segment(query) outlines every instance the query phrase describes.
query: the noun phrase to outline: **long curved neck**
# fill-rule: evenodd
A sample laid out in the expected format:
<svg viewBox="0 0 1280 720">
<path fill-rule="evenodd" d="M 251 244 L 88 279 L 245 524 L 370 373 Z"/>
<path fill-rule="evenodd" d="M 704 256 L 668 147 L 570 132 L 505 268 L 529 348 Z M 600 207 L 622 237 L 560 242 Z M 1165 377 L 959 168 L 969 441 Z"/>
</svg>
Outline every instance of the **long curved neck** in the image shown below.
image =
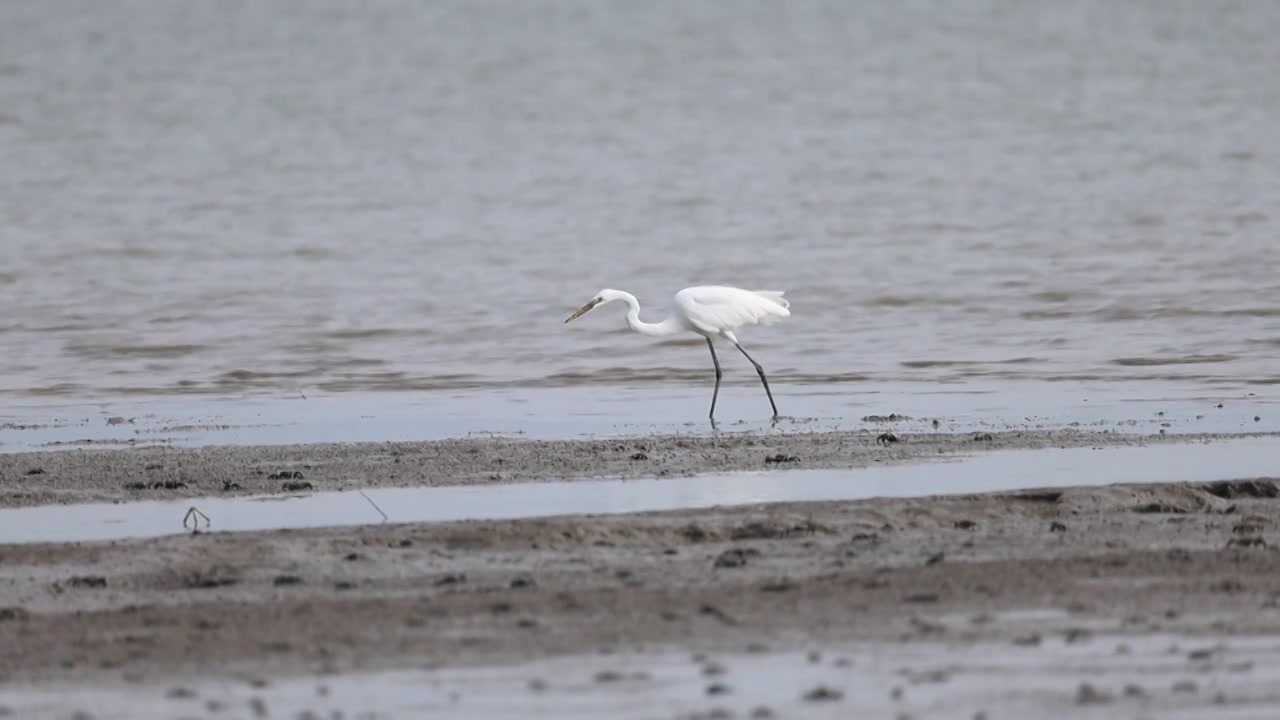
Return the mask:
<svg viewBox="0 0 1280 720">
<path fill-rule="evenodd" d="M 650 323 L 642 321 L 639 316 L 640 308 L 638 300 L 631 294 L 619 291 L 619 296 L 628 306 L 628 311 L 626 319 L 629 328 L 634 331 L 648 336 L 665 336 L 680 332 L 684 328 L 677 317 L 669 317 L 660 323 Z"/>
</svg>

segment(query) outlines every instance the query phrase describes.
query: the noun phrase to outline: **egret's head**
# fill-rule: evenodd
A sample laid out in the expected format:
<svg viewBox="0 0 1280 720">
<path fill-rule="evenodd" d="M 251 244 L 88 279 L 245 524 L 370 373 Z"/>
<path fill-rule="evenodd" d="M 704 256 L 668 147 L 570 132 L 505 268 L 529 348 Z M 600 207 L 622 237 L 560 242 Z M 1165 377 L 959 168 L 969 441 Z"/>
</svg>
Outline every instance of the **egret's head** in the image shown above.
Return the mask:
<svg viewBox="0 0 1280 720">
<path fill-rule="evenodd" d="M 596 294 L 597 295 L 577 310 L 563 322 L 567 323 L 581 316 L 600 305 L 607 303 L 613 300 L 619 299 L 617 291 L 606 289 Z"/>
</svg>

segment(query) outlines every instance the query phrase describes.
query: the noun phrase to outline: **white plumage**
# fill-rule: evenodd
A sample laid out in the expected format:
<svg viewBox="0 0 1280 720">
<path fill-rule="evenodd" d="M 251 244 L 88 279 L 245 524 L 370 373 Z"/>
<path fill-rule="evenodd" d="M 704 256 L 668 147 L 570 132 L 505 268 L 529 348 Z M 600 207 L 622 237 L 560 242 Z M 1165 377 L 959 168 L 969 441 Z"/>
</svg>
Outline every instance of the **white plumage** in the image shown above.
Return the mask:
<svg viewBox="0 0 1280 720">
<path fill-rule="evenodd" d="M 673 298 L 673 314 L 658 324 L 639 320 L 639 302 L 631 293 L 606 288 L 566 319 L 566 324 L 600 305 L 617 300 L 628 304 L 627 326 L 634 331 L 651 336 L 662 336 L 692 331 L 705 337 L 714 362 L 716 379 L 710 413 L 711 421 L 715 427 L 714 413 L 722 373 L 715 350 L 715 339 L 722 338 L 732 343 L 755 367 L 771 404 L 774 422 L 778 421 L 778 413 L 763 368 L 742 347 L 735 334 L 736 330 L 748 325 L 769 325 L 790 316 L 789 305 L 782 291 L 753 291 L 727 286 L 696 286 L 679 291 Z"/>
<path fill-rule="evenodd" d="M 734 331 L 746 325 L 770 325 L 790 316 L 789 305 L 782 291 L 751 291 L 725 286 L 701 286 L 683 289 L 674 296 L 674 303 L 677 313 L 684 315 L 692 329 L 705 335 L 724 335 L 735 342 L 731 336 Z"/>
</svg>

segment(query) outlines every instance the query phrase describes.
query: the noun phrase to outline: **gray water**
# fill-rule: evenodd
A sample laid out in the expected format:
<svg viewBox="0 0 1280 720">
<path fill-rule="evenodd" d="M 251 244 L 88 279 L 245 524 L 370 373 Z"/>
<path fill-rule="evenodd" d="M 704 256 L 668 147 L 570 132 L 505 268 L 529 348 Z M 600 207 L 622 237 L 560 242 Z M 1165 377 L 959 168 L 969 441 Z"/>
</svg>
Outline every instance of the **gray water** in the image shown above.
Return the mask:
<svg viewBox="0 0 1280 720">
<path fill-rule="evenodd" d="M 610 306 L 566 327 L 560 321 L 603 286 L 631 290 L 659 317 L 676 289 L 709 281 L 788 291 L 794 315 L 786 324 L 741 334 L 782 395 L 852 384 L 1056 381 L 1241 389 L 1280 382 L 1280 256 L 1275 201 L 1280 195 L 1280 3 L 1241 0 L 801 2 L 337 2 L 62 1 L 0 3 L 0 395 L 12 401 L 404 390 L 480 391 L 590 385 L 658 389 L 709 384 L 709 360 L 699 339 L 660 341 L 623 334 L 621 311 Z M 755 382 L 739 357 L 725 360 L 733 383 Z"/>
</svg>

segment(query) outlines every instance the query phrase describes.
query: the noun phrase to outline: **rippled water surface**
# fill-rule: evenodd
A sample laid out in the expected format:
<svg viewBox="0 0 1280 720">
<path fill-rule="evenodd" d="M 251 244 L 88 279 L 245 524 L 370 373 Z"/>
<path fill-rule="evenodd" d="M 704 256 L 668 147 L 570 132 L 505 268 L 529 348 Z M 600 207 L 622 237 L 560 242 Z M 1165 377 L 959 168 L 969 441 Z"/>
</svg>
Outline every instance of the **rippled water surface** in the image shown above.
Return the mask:
<svg viewBox="0 0 1280 720">
<path fill-rule="evenodd" d="M 709 359 L 699 339 L 659 341 L 623 333 L 621 309 L 610 305 L 567 327 L 561 321 L 602 286 L 632 290 L 659 318 L 674 290 L 709 281 L 788 291 L 794 316 L 785 324 L 742 334 L 778 388 L 835 383 L 1070 380 L 1239 387 L 1280 382 L 1280 210 L 1280 3 L 1245 1 L 942 2 L 413 2 L 199 3 L 73 1 L 0 5 L 0 390 L 15 400 L 41 394 L 84 399 L 190 393 L 227 394 L 709 383 Z M 725 362 L 736 383 L 754 380 L 737 357 Z"/>
</svg>

